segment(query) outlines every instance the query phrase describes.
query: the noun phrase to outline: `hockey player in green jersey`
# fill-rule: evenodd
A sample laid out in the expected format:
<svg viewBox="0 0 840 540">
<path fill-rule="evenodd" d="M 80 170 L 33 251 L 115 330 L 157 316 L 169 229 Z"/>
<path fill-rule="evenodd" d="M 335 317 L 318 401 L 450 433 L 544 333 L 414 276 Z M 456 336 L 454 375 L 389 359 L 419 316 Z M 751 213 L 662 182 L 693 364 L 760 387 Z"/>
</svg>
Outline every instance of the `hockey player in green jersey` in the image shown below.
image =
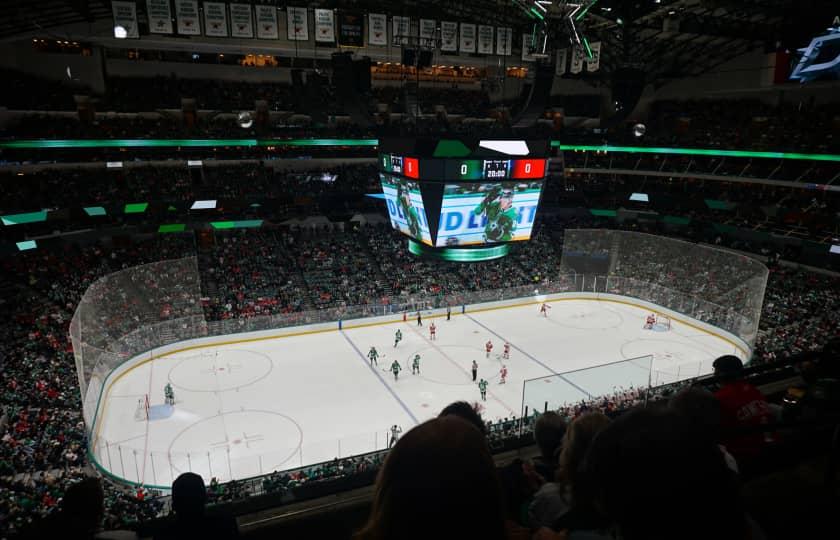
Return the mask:
<svg viewBox="0 0 840 540">
<path fill-rule="evenodd" d="M 399 363 L 395 360 L 391 365 L 390 369 L 394 375 L 396 382 L 398 379 L 398 375 L 402 368 L 401 367 Z"/>
<path fill-rule="evenodd" d="M 486 380 L 482 378 L 478 384 L 478 385 L 481 395 L 482 400 L 486 401 L 486 392 L 488 384 Z"/>
<path fill-rule="evenodd" d="M 416 354 L 412 362 L 412 374 L 420 374 L 420 355 Z"/>
<path fill-rule="evenodd" d="M 164 389 L 165 399 L 165 404 L 170 405 L 174 405 L 175 400 L 174 399 L 174 392 L 170 383 L 167 382 Z"/>
<path fill-rule="evenodd" d="M 373 365 L 378 365 L 378 364 L 377 360 L 379 355 L 375 347 L 372 346 L 369 351 L 368 356 L 370 360 L 370 364 Z"/>
<path fill-rule="evenodd" d="M 397 347 L 398 343 L 402 340 L 402 334 L 400 330 L 398 329 L 395 334 L 395 340 L 394 347 Z"/>
<path fill-rule="evenodd" d="M 406 220 L 410 235 L 416 238 L 420 238 L 420 225 L 419 214 L 412 204 L 410 197 L 410 192 L 407 187 L 397 184 L 397 197 L 400 208 Z"/>
<path fill-rule="evenodd" d="M 517 213 L 513 206 L 513 191 L 509 189 L 496 185 L 486 194 L 484 200 L 472 211 L 476 216 L 485 215 L 486 219 L 484 235 L 486 242 L 502 242 L 511 241 L 516 227 Z"/>
</svg>

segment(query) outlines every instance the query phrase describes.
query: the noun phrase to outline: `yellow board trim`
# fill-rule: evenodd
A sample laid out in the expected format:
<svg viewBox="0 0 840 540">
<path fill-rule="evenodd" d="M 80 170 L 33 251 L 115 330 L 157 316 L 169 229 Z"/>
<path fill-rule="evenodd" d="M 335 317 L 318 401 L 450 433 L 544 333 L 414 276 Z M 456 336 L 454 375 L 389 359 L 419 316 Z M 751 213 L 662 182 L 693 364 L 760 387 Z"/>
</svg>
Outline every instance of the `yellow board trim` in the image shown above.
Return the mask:
<svg viewBox="0 0 840 540">
<path fill-rule="evenodd" d="M 104 418 L 108 403 L 108 398 L 111 388 L 125 375 L 131 371 L 154 360 L 187 351 L 234 344 L 247 343 L 322 333 L 339 331 L 338 327 L 332 328 L 317 329 L 224 341 L 193 345 L 170 351 L 157 355 L 153 355 L 139 363 L 127 369 L 108 384 L 102 404 L 102 414 L 98 418 Z M 582 300 L 617 303 L 639 308 L 674 319 L 685 325 L 725 341 L 740 351 L 748 358 L 749 353 L 740 345 L 728 338 L 686 321 L 632 302 L 613 299 L 585 297 L 565 297 L 543 301 L 526 301 L 516 304 L 471 309 L 469 313 L 478 313 L 545 303 L 551 303 L 563 301 Z M 396 320 L 354 324 L 348 326 L 342 325 L 342 330 L 379 326 L 403 322 L 401 315 Z M 99 431 L 102 421 L 97 422 L 94 446 L 99 439 Z M 428 315 L 427 319 L 441 318 L 446 316 L 445 312 L 437 315 Z M 452 315 L 461 315 L 453 311 Z"/>
</svg>

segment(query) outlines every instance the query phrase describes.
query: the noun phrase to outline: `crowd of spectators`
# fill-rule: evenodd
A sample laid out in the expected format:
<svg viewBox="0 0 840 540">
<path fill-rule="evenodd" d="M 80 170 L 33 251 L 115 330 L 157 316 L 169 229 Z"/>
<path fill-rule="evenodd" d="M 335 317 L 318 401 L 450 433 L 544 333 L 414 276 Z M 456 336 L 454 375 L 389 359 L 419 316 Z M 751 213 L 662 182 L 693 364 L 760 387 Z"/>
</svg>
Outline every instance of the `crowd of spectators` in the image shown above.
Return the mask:
<svg viewBox="0 0 840 540">
<path fill-rule="evenodd" d="M 457 299 L 487 288 L 540 286 L 561 280 L 562 227 L 589 226 L 588 222 L 545 219 L 530 243 L 516 246 L 508 258 L 466 266 L 432 262 L 407 256 L 402 238 L 382 225 L 308 230 L 302 229 L 220 232 L 209 246 L 195 241 L 191 235 L 171 235 L 67 248 L 60 252 L 38 251 L 3 260 L 3 274 L 15 282 L 15 300 L 2 304 L 4 344 L 0 377 L 3 395 L 3 446 L 0 455 L 0 511 L 11 528 L 18 528 L 35 517 L 50 513 L 68 485 L 91 473 L 85 451 L 85 433 L 71 347 L 67 337 L 69 321 L 83 293 L 101 276 L 140 264 L 189 256 L 198 257 L 204 318 L 210 321 L 341 307 L 355 303 L 398 303 L 437 296 Z M 796 352 L 820 349 L 837 329 L 840 300 L 838 278 L 772 265 L 753 363 L 769 362 Z M 128 526 L 157 513 L 138 500 L 135 493 L 106 485 L 105 516 L 112 527 Z M 299 484 L 327 479 L 376 464 L 374 457 L 374 462 L 351 461 L 293 473 L 279 473 L 267 479 L 263 489 L 287 490 Z M 588 402 L 571 404 L 560 413 L 571 419 L 590 411 L 614 412 L 653 398 L 641 389 L 627 389 Z M 517 433 L 521 424 L 513 417 L 488 428 L 489 441 L 503 441 Z M 142 309 L 151 318 L 179 313 L 171 299 Z M 239 497 L 246 491 L 235 485 L 213 488 L 220 499 Z M 119 332 L 119 319 L 108 320 L 111 332 Z M 668 268 L 648 268 L 655 274 L 667 275 Z M 649 258 L 624 262 L 650 266 Z M 318 273 L 315 266 L 332 269 L 328 274 Z"/>
</svg>

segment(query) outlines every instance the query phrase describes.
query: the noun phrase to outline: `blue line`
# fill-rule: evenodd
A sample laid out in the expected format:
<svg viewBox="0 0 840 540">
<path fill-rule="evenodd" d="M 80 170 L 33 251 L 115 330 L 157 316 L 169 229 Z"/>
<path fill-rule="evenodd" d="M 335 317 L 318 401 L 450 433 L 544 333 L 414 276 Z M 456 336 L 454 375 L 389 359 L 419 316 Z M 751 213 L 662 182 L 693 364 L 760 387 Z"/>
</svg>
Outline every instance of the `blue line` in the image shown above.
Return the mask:
<svg viewBox="0 0 840 540">
<path fill-rule="evenodd" d="M 497 333 L 468 314 L 465 314 L 468 318 L 498 338 L 508 343 L 510 343 L 511 347 L 517 350 L 530 359 L 548 371 L 559 377 L 573 387 L 587 396 L 591 399 L 594 395 L 577 385 L 561 374 L 555 371 L 539 360 L 511 342 L 507 340 Z"/>
<path fill-rule="evenodd" d="M 380 381 L 402 407 L 409 416 L 415 423 L 416 425 L 420 423 L 418 419 L 413 414 L 406 404 L 400 399 L 394 391 L 383 379 L 376 369 L 370 365 L 369 360 L 358 348 L 346 334 L 343 330 L 340 330 L 341 335 L 345 338 L 350 345 L 356 352 L 366 365 L 377 377 Z"/>
</svg>

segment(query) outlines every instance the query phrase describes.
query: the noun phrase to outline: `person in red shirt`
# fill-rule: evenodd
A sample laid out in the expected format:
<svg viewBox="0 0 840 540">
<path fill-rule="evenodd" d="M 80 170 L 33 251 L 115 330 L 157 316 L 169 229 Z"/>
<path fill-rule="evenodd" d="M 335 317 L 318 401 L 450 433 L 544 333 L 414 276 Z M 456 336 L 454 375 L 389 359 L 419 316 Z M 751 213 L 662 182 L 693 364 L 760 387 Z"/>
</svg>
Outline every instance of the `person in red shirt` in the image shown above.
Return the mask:
<svg viewBox="0 0 840 540">
<path fill-rule="evenodd" d="M 725 355 L 716 359 L 713 364 L 715 376 L 721 378 L 722 385 L 715 395 L 721 405 L 721 428 L 723 435 L 721 442 L 738 461 L 754 459 L 760 455 L 767 443 L 773 442 L 773 432 L 750 432 L 738 435 L 737 430 L 747 430 L 772 423 L 776 415 L 770 404 L 755 386 L 742 379 L 743 363 L 737 356 Z"/>
</svg>

